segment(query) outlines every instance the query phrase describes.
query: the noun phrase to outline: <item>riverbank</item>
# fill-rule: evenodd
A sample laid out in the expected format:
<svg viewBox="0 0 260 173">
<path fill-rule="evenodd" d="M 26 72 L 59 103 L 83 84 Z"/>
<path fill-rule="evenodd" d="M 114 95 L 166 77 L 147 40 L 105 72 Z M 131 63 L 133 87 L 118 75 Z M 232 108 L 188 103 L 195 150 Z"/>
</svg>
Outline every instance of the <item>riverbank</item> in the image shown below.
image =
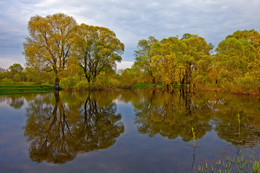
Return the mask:
<svg viewBox="0 0 260 173">
<path fill-rule="evenodd" d="M 15 94 L 38 93 L 43 93 L 48 92 L 55 91 L 55 87 L 54 89 L 53 85 L 8 85 L 0 85 L 0 95 L 6 95 Z"/>
<path fill-rule="evenodd" d="M 53 85 L 8 85 L 0 85 L 0 95 L 20 94 L 33 93 L 42 93 L 55 91 L 55 87 L 54 89 Z M 249 95 L 260 96 L 260 93 L 254 92 L 238 91 L 234 90 L 234 91 L 217 87 L 205 87 L 197 88 L 197 87 L 193 90 L 208 91 L 225 92 L 234 94 L 243 95 Z M 147 83 L 138 83 L 128 88 L 99 88 L 79 89 L 80 90 L 106 90 L 125 89 L 153 89 L 153 84 L 151 83 L 145 84 Z M 156 84 L 156 87 L 157 91 L 160 91 L 159 88 L 162 89 L 162 84 Z M 178 88 L 181 86 L 176 84 L 175 83 L 174 88 Z M 79 90 L 77 89 L 68 89 L 64 88 L 64 90 L 75 90 Z"/>
</svg>

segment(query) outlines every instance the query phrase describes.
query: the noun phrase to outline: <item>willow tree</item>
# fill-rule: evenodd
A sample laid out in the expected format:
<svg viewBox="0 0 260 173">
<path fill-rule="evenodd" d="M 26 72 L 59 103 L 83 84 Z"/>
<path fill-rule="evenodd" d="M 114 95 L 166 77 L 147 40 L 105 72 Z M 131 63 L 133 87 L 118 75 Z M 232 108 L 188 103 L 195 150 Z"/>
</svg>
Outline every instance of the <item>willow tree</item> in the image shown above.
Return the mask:
<svg viewBox="0 0 260 173">
<path fill-rule="evenodd" d="M 219 44 L 216 50 L 215 66 L 214 66 L 219 75 L 219 78 L 221 86 L 228 89 L 233 89 L 238 87 L 242 87 L 248 91 L 252 89 L 257 92 L 259 91 L 259 75 L 260 77 L 259 71 L 260 49 L 260 34 L 256 31 L 252 30 L 248 31 L 247 30 L 243 31 L 237 31 L 232 34 L 228 36 L 221 42 Z"/>
<path fill-rule="evenodd" d="M 178 64 L 179 66 L 178 61 L 177 56 L 176 56 L 181 48 L 179 39 L 176 37 L 170 37 L 167 39 L 163 39 L 162 41 L 158 42 L 153 45 L 150 53 L 152 57 L 151 58 L 151 66 L 153 70 L 154 75 L 158 78 L 160 78 L 163 83 L 163 89 L 165 89 L 166 85 L 166 84 L 170 84 L 171 88 L 171 91 L 173 91 L 173 84 L 177 82 L 177 75 L 176 75 Z"/>
<path fill-rule="evenodd" d="M 136 50 L 134 56 L 135 54 L 136 60 L 134 64 L 134 67 L 136 67 L 142 70 L 145 74 L 146 75 L 147 75 L 150 79 L 151 77 L 155 88 L 155 75 L 153 71 L 153 69 L 151 65 L 151 60 L 152 54 L 151 56 L 151 51 L 153 44 L 158 42 L 158 41 L 155 37 L 151 36 L 149 36 L 149 37 L 146 41 L 146 39 L 139 40 L 138 43 L 138 50 Z"/>
<path fill-rule="evenodd" d="M 75 26 L 77 25 L 75 20 L 71 17 L 61 13 L 51 15 L 44 17 L 38 16 L 32 16 L 28 24 L 29 37 L 27 37 L 24 43 L 24 53 L 26 57 L 27 65 L 35 68 L 48 69 L 54 71 L 55 77 L 55 88 L 58 89 L 59 87 L 59 83 L 66 65 L 67 60 L 71 57 L 71 48 L 73 43 L 74 31 Z"/>
<path fill-rule="evenodd" d="M 200 72 L 204 70 L 208 64 L 206 63 L 210 56 L 210 50 L 214 47 L 210 44 L 207 44 L 204 38 L 194 35 L 188 34 L 184 34 L 182 39 L 175 37 L 170 37 L 166 39 L 161 40 L 160 42 L 154 43 L 150 52 L 151 59 L 153 70 L 154 75 L 155 75 L 161 79 L 163 83 L 167 83 L 171 84 L 171 88 L 173 88 L 173 85 L 178 79 L 182 85 L 183 84 L 186 83 L 188 87 L 189 85 L 194 83 L 194 79 L 196 79 Z"/>
<path fill-rule="evenodd" d="M 84 71 L 84 74 L 88 81 L 95 81 L 97 75 L 106 67 L 115 67 L 115 63 L 116 61 L 120 62 L 122 58 L 121 57 L 124 51 L 124 44 L 117 38 L 115 33 L 107 28 L 95 26 L 91 26 L 84 24 L 79 25 L 81 26 L 77 26 L 76 32 L 75 43 L 73 49 L 76 56 L 78 60 L 80 65 Z"/>
<path fill-rule="evenodd" d="M 205 40 L 205 39 L 197 35 L 194 35 L 186 33 L 187 34 L 184 34 L 181 40 L 184 44 L 184 48 L 182 54 L 183 54 L 180 58 L 180 60 L 183 65 L 185 69 L 185 77 L 184 77 L 186 85 L 188 86 L 193 83 L 195 78 L 197 77 L 198 73 L 194 73 L 200 71 L 201 71 L 200 67 L 201 67 L 200 63 L 210 58 L 210 52 L 213 48 L 213 45 L 209 43 L 209 45 Z"/>
</svg>

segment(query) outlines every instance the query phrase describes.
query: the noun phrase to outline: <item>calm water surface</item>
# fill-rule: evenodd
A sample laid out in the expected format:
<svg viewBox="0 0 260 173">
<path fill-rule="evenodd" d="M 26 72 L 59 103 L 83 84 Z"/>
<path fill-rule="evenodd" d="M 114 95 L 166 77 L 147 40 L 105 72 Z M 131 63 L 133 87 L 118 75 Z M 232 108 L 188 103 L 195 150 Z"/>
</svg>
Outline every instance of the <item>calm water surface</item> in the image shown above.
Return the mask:
<svg viewBox="0 0 260 173">
<path fill-rule="evenodd" d="M 259 97 L 241 96 L 223 93 L 209 92 L 186 94 L 176 89 L 174 94 L 159 92 L 153 92 L 149 90 L 124 91 L 90 92 L 75 92 L 71 93 L 65 92 L 40 94 L 0 96 L 0 172 L 107 172 L 111 173 L 124 172 L 198 172 L 198 166 L 207 164 L 216 167 L 216 161 L 225 159 L 229 157 L 237 159 L 243 157 L 248 160 L 248 168 L 252 165 L 249 158 L 260 159 L 260 106 Z"/>
</svg>

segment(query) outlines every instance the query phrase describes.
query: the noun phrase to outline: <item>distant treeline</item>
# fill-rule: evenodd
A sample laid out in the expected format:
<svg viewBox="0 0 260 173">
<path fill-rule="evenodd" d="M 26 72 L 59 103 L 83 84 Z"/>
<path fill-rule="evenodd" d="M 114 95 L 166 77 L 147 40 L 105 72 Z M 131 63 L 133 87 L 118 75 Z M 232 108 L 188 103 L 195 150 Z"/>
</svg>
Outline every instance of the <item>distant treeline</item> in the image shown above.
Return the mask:
<svg viewBox="0 0 260 173">
<path fill-rule="evenodd" d="M 186 33 L 180 39 L 178 36 L 165 38 L 160 41 L 151 35 L 148 39 L 140 40 L 134 55 L 136 59 L 134 65 L 130 68 L 116 72 L 116 61 L 120 62 L 122 54 L 124 50 L 124 44 L 116 37 L 115 33 L 107 28 L 95 26 L 91 26 L 84 24 L 78 25 L 74 19 L 64 14 L 60 13 L 44 17 L 38 16 L 33 16 L 28 23 L 29 36 L 24 43 L 24 53 L 26 60 L 26 65 L 25 69 L 19 64 L 14 64 L 6 70 L 0 68 L 0 85 L 27 84 L 53 84 L 57 89 L 60 87 L 70 89 L 94 89 L 117 88 L 130 88 L 139 83 L 160 83 L 164 89 L 168 88 L 173 89 L 174 84 L 203 89 L 214 89 L 219 88 L 233 92 L 244 93 L 260 93 L 260 36 L 259 32 L 252 30 L 237 31 L 232 34 L 227 36 L 225 40 L 221 41 L 215 51 L 212 44 L 206 42 L 205 39 L 197 35 Z"/>
</svg>

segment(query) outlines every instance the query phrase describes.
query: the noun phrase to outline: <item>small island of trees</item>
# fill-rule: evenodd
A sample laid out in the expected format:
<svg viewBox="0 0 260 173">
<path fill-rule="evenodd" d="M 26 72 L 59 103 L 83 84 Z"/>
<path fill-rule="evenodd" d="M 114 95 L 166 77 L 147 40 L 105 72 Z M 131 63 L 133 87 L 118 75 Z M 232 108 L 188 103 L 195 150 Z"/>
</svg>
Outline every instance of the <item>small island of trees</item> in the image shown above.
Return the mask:
<svg viewBox="0 0 260 173">
<path fill-rule="evenodd" d="M 124 49 L 124 44 L 117 38 L 115 33 L 108 28 L 83 24 L 78 25 L 74 18 L 61 13 L 44 17 L 38 16 L 32 16 L 28 24 L 28 30 L 29 34 L 24 43 L 24 53 L 26 60 L 26 65 L 24 69 L 20 64 L 14 64 L 7 69 L 0 68 L 0 86 L 21 85 L 52 85 L 56 89 L 101 89 L 149 87 L 154 88 L 159 87 L 163 90 L 168 90 L 172 92 L 174 87 L 179 86 L 185 86 L 188 93 L 194 89 L 221 90 L 237 93 L 260 94 L 260 34 L 255 30 L 251 30 L 237 31 L 227 37 L 219 43 L 216 49 L 202 37 L 194 34 L 185 33 L 182 37 L 174 36 L 160 40 L 152 36 L 138 41 L 137 49 L 134 54 L 136 60 L 131 68 L 123 69 L 119 74 L 116 68 L 116 62 L 121 62 Z"/>
</svg>

